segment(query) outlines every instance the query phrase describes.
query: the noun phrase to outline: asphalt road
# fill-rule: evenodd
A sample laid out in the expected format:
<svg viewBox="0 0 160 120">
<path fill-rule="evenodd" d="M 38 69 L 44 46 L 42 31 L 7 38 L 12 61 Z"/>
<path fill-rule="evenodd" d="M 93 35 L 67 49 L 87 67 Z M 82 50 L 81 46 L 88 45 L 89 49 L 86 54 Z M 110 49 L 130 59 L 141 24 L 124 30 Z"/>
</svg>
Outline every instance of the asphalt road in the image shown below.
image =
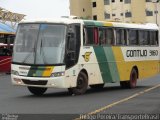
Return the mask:
<svg viewBox="0 0 160 120">
<path fill-rule="evenodd" d="M 73 96 L 68 93 L 67 89 L 61 89 L 49 88 L 45 95 L 38 97 L 31 94 L 26 87 L 12 86 L 10 79 L 10 75 L 0 75 L 0 113 L 29 114 L 111 114 L 109 113 L 116 114 L 125 114 L 123 113 L 132 114 L 138 114 L 142 113 L 153 114 L 160 114 L 160 75 L 155 76 L 151 78 L 145 79 L 138 82 L 138 87 L 134 89 L 122 89 L 118 83 L 110 84 L 106 85 L 103 90 L 96 91 L 92 89 L 88 89 L 87 93 L 83 95 L 77 96 Z"/>
</svg>

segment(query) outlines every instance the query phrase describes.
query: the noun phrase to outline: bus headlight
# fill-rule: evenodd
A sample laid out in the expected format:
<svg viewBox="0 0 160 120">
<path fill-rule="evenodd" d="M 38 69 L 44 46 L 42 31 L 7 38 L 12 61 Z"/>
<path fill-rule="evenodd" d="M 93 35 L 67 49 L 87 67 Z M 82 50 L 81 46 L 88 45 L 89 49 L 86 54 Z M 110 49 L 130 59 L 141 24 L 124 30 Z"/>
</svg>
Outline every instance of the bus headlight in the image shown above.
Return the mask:
<svg viewBox="0 0 160 120">
<path fill-rule="evenodd" d="M 11 74 L 19 76 L 17 75 L 19 75 L 18 71 L 13 70 L 12 69 Z"/>
<path fill-rule="evenodd" d="M 65 72 L 54 72 L 56 73 L 52 73 L 51 76 L 52 77 L 58 77 L 66 75 L 65 74 Z"/>
</svg>

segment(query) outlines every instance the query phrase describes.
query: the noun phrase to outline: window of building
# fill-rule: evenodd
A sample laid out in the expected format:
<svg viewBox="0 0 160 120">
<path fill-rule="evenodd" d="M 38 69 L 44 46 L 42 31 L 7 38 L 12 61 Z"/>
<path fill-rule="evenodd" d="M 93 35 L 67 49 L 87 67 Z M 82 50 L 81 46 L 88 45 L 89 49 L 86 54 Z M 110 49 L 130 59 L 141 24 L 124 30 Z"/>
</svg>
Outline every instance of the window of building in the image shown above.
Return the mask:
<svg viewBox="0 0 160 120">
<path fill-rule="evenodd" d="M 95 7 L 97 6 L 95 1 L 94 3 L 93 1 L 92 6 Z"/>
<path fill-rule="evenodd" d="M 120 2 L 123 2 L 123 0 L 120 0 Z"/>
<path fill-rule="evenodd" d="M 128 17 L 132 17 L 132 13 L 130 12 L 126 12 L 125 15 L 126 19 Z"/>
<path fill-rule="evenodd" d="M 105 14 L 104 12 L 105 19 L 110 19 L 110 14 L 105 12 Z"/>
<path fill-rule="evenodd" d="M 104 0 L 104 5 L 110 5 L 110 0 Z"/>
<path fill-rule="evenodd" d="M 112 3 L 116 2 L 114 1 L 116 0 L 112 0 Z"/>
<path fill-rule="evenodd" d="M 116 14 L 112 14 L 112 16 L 116 16 Z"/>
<path fill-rule="evenodd" d="M 131 2 L 131 0 L 125 0 L 125 4 L 130 4 Z"/>
<path fill-rule="evenodd" d="M 146 2 L 152 2 L 152 0 L 146 0 Z"/>
<path fill-rule="evenodd" d="M 158 10 L 157 11 L 156 9 L 155 14 L 158 14 Z"/>
<path fill-rule="evenodd" d="M 137 35 L 138 37 L 137 32 L 138 34 L 137 30 L 129 30 L 129 36 L 128 37 L 129 41 L 129 45 L 138 45 L 139 44 L 138 41 Z"/>
<path fill-rule="evenodd" d="M 93 20 L 97 20 L 97 15 L 94 15 L 93 18 Z"/>
<path fill-rule="evenodd" d="M 123 13 L 119 14 L 122 16 L 123 16 Z"/>
<path fill-rule="evenodd" d="M 146 16 L 153 16 L 153 11 L 146 10 Z"/>
</svg>

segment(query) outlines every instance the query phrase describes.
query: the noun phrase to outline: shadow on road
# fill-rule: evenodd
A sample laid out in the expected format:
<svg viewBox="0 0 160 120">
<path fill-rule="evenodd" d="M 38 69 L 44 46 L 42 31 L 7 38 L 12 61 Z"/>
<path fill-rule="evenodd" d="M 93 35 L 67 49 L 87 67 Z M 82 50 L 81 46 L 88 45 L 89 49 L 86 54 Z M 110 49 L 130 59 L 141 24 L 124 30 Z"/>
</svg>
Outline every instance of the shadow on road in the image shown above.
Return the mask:
<svg viewBox="0 0 160 120">
<path fill-rule="evenodd" d="M 119 86 L 107 86 L 101 89 L 94 89 L 88 88 L 88 89 L 85 94 L 81 95 L 73 95 L 68 92 L 66 88 L 64 91 L 57 91 L 55 92 L 51 90 L 47 93 L 43 94 L 45 95 L 40 96 L 30 95 L 24 96 L 22 97 L 29 98 L 50 98 L 55 97 L 53 98 L 68 97 L 73 97 L 73 96 L 75 97 L 92 95 L 96 94 L 100 94 L 106 92 L 104 93 L 109 93 L 111 94 L 117 92 L 122 92 L 122 93 L 126 91 L 126 92 L 130 91 L 134 92 L 134 91 L 136 92 L 150 87 L 152 86 L 138 86 L 134 89 L 124 89 Z"/>
</svg>

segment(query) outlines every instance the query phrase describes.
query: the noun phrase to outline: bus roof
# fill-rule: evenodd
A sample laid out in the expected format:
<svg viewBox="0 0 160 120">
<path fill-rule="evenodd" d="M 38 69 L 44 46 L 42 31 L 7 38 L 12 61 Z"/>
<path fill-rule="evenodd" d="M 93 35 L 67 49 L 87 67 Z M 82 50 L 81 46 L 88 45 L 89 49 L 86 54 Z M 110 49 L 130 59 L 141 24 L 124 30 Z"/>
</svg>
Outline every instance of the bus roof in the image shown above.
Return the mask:
<svg viewBox="0 0 160 120">
<path fill-rule="evenodd" d="M 129 23 L 115 22 L 100 21 L 88 20 L 84 20 L 84 24 L 88 26 L 104 26 L 113 27 L 126 28 L 130 28 L 145 29 L 153 29 L 158 30 L 159 29 L 157 25 L 153 23 L 139 24 L 133 23 Z"/>
<path fill-rule="evenodd" d="M 148 29 L 159 30 L 158 26 L 156 24 L 152 23 L 139 24 L 133 23 L 128 23 L 114 22 L 102 21 L 88 20 L 76 19 L 64 18 L 61 18 L 57 19 L 41 19 L 25 20 L 24 20 L 19 23 L 57 23 L 64 24 L 79 23 L 83 24 L 87 26 L 105 26 L 112 27 L 127 28 L 131 28 L 144 29 Z"/>
</svg>

